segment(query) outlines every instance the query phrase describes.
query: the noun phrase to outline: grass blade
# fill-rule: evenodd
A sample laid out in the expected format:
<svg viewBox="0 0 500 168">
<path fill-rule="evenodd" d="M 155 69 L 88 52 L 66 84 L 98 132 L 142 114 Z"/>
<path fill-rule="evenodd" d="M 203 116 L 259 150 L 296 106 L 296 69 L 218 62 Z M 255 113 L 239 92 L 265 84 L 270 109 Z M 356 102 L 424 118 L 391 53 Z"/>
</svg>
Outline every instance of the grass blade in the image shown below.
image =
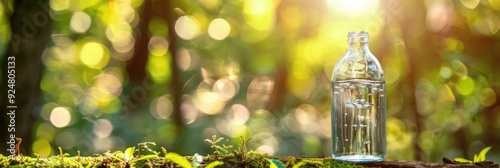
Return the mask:
<svg viewBox="0 0 500 168">
<path fill-rule="evenodd" d="M 170 160 L 176 164 L 184 168 L 192 168 L 192 167 L 189 161 L 185 158 L 176 153 L 171 153 L 173 152 L 169 153 L 164 157 L 169 160 Z"/>
<path fill-rule="evenodd" d="M 454 161 L 462 163 L 471 163 L 473 162 L 469 160 L 464 158 L 455 158 Z"/>
<path fill-rule="evenodd" d="M 487 161 L 486 160 L 486 155 L 488 151 L 493 147 L 490 146 L 488 147 L 487 147 L 481 150 L 479 154 L 478 153 L 478 158 L 477 162 Z"/>
</svg>

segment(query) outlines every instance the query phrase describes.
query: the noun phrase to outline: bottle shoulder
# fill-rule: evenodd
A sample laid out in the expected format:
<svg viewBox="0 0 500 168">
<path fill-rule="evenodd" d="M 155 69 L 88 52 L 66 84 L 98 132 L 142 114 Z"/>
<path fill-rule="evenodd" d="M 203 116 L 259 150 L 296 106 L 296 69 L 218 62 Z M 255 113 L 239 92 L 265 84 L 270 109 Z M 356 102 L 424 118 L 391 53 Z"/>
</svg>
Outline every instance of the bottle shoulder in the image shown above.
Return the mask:
<svg viewBox="0 0 500 168">
<path fill-rule="evenodd" d="M 362 56 L 356 55 L 352 53 L 347 52 L 337 63 L 334 68 L 332 74 L 332 81 L 344 80 L 355 79 L 365 79 L 375 81 L 385 81 L 385 76 L 382 68 L 379 62 L 373 54 L 367 53 Z"/>
</svg>

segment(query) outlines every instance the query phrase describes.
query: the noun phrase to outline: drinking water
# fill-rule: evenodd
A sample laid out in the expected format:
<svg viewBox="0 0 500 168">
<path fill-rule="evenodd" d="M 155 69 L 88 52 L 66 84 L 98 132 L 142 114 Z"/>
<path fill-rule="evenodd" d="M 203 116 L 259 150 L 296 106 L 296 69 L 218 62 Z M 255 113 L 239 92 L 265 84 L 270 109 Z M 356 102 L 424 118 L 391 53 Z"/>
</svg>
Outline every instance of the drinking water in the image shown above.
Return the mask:
<svg viewBox="0 0 500 168">
<path fill-rule="evenodd" d="M 360 162 L 365 162 L 382 161 L 384 157 L 386 148 L 385 115 L 386 102 L 385 93 L 385 82 L 381 81 L 375 81 L 360 79 L 351 79 L 353 80 L 336 81 L 332 82 L 332 127 L 333 159 Z"/>
</svg>

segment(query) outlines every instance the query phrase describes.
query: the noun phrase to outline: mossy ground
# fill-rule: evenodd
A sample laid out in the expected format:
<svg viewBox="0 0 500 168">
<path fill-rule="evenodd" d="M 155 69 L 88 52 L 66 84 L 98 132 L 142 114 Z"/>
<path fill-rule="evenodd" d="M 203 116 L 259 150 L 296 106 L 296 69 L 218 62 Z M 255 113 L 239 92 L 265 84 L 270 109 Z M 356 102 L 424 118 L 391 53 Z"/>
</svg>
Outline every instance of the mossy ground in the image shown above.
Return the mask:
<svg viewBox="0 0 500 168">
<path fill-rule="evenodd" d="M 24 156 L 21 154 L 12 159 L 6 156 L 0 155 L 0 167 L 83 167 L 87 168 L 102 167 L 118 168 L 139 167 L 163 167 L 174 168 L 181 167 L 185 168 L 198 167 L 214 168 L 212 167 L 229 168 L 238 167 L 253 168 L 274 167 L 278 168 L 291 167 L 289 168 L 310 167 L 329 167 L 333 168 L 342 167 L 361 167 L 350 163 L 342 163 L 319 157 L 273 156 L 246 149 L 246 145 L 250 139 L 244 139 L 243 136 L 235 149 L 232 145 L 225 144 L 221 141 L 225 138 L 218 138 L 214 135 L 211 140 L 207 139 L 214 151 L 213 155 L 202 156 L 197 154 L 190 156 L 181 156 L 175 153 L 169 152 L 164 148 L 159 152 L 153 150 L 149 147 L 156 145 L 154 142 L 146 142 L 140 143 L 135 147 L 130 147 L 122 151 L 108 152 L 101 154 L 95 154 L 91 156 L 71 156 L 59 147 L 59 155 L 53 156 L 46 158 Z"/>
<path fill-rule="evenodd" d="M 135 162 L 132 164 L 123 161 L 123 153 L 122 151 L 113 152 L 113 156 L 122 159 L 122 161 L 106 155 L 82 156 L 70 156 L 67 154 L 63 154 L 63 156 L 54 156 L 46 158 L 24 157 L 18 157 L 14 159 L 10 159 L 6 156 L 0 155 L 0 167 L 87 167 L 107 167 L 114 168 L 137 167 L 166 167 L 171 168 L 184 167 L 171 160 L 160 156 Z M 222 156 L 218 155 L 212 155 L 204 156 L 202 161 L 198 167 L 205 167 L 210 163 L 217 161 L 224 163 L 215 167 L 223 168 L 244 167 L 253 168 L 272 167 L 269 159 L 279 160 L 286 167 L 294 168 L 294 166 L 299 167 L 351 167 L 361 167 L 352 164 L 335 162 L 324 162 L 325 158 L 317 158 L 289 156 L 280 157 L 278 156 L 268 156 L 262 153 L 250 152 L 243 157 L 232 155 L 226 155 Z M 192 164 L 194 156 L 183 156 Z M 277 167 L 282 167 L 278 165 Z"/>
</svg>

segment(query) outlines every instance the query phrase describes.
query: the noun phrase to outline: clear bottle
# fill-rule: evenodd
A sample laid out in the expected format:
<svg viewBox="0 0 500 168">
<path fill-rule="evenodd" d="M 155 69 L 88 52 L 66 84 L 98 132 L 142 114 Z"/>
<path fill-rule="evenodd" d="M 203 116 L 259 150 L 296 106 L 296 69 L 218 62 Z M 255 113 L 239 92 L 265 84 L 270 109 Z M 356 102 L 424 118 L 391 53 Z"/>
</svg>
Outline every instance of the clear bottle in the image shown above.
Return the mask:
<svg viewBox="0 0 500 168">
<path fill-rule="evenodd" d="M 332 130 L 333 152 L 332 156 L 336 160 L 355 162 L 378 162 L 384 159 L 386 151 L 386 115 L 385 78 L 380 63 L 370 51 L 368 45 L 368 33 L 364 31 L 348 32 L 348 49 L 344 56 L 338 61 L 333 71 L 331 80 L 332 98 Z"/>
</svg>

